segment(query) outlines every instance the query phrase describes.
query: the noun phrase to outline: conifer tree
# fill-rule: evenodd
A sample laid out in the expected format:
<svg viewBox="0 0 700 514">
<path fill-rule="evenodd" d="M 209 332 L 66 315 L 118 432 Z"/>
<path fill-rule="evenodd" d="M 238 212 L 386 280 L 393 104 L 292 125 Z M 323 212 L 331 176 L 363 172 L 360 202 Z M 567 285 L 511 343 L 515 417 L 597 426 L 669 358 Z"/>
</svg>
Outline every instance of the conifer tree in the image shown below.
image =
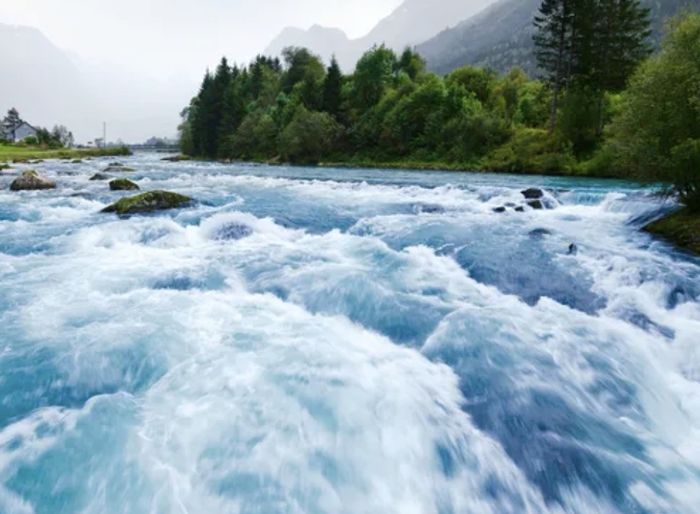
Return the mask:
<svg viewBox="0 0 700 514">
<path fill-rule="evenodd" d="M 342 72 L 334 55 L 327 71 L 323 86 L 323 110 L 338 120 L 341 111 L 342 79 Z"/>
<path fill-rule="evenodd" d="M 557 114 L 561 92 L 566 87 L 572 68 L 572 41 L 575 0 L 543 0 L 534 22 L 537 31 L 534 37 L 536 48 L 536 59 L 545 79 L 552 89 L 552 99 L 550 109 L 550 132 L 553 132 L 556 127 Z"/>
</svg>

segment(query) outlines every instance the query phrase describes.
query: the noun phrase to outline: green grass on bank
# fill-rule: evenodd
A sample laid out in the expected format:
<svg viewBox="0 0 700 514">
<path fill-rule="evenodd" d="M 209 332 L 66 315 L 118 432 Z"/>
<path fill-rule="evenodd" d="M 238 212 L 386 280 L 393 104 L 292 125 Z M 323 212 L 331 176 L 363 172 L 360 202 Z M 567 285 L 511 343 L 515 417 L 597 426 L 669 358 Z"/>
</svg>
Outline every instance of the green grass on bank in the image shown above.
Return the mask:
<svg viewBox="0 0 700 514">
<path fill-rule="evenodd" d="M 663 218 L 646 226 L 645 231 L 657 236 L 661 237 L 681 247 L 696 253 L 700 254 L 700 213 L 692 213 L 686 208 Z"/>
<path fill-rule="evenodd" d="M 51 149 L 39 146 L 0 144 L 0 163 L 5 162 L 10 163 L 28 160 L 47 159 L 78 159 L 90 157 L 113 156 L 121 156 L 131 154 L 127 147 L 75 149 Z"/>
</svg>

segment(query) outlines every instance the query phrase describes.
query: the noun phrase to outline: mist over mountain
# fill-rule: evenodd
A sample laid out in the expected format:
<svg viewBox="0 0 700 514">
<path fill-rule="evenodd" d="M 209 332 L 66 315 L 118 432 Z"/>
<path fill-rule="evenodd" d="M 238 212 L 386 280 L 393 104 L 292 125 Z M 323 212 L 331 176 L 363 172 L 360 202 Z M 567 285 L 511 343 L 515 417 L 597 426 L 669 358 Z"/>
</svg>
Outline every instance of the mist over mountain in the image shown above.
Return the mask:
<svg viewBox="0 0 700 514">
<path fill-rule="evenodd" d="M 534 48 L 532 37 L 534 33 L 533 20 L 542 0 L 500 0 L 481 12 L 450 29 L 443 31 L 433 38 L 417 46 L 417 50 L 427 61 L 430 69 L 439 73 L 447 73 L 463 65 L 473 65 L 489 67 L 501 72 L 505 71 L 515 66 L 521 67 L 532 74 L 536 73 L 536 63 L 533 52 Z M 653 42 L 657 45 L 663 33 L 663 27 L 668 18 L 688 7 L 700 8 L 700 0 L 642 0 L 652 11 Z"/>
<path fill-rule="evenodd" d="M 282 49 L 289 46 L 299 46 L 307 48 L 327 60 L 334 54 L 344 69 L 351 70 L 361 55 L 374 45 L 383 44 L 399 52 L 406 47 L 412 47 L 422 42 L 470 17 L 490 4 L 494 0 L 474 0 L 470 1 L 460 0 L 406 0 L 388 16 L 383 19 L 366 35 L 357 39 L 350 39 L 342 30 L 314 25 L 310 29 L 286 28 L 270 43 L 263 53 L 267 55 L 279 55 Z"/>
<path fill-rule="evenodd" d="M 34 124 L 50 126 L 59 123 L 73 127 L 82 123 L 74 108 L 79 102 L 86 108 L 95 108 L 88 96 L 86 98 L 86 86 L 77 67 L 69 55 L 57 48 L 39 31 L 32 28 L 6 25 L 0 24 L 0 48 L 12 50 L 0 52 L 0 68 L 2 72 L 0 83 L 0 107 L 2 114 L 11 107 L 16 107 L 27 121 Z M 87 126 L 81 126 L 80 130 L 86 130 Z"/>
<path fill-rule="evenodd" d="M 196 81 L 180 79 L 171 82 L 167 78 L 141 77 L 137 80 L 126 70 L 91 64 L 55 46 L 41 31 L 29 27 L 0 24 L 0 47 L 7 50 L 0 53 L 0 67 L 2 74 L 0 81 L 0 112 L 2 116 L 11 107 L 17 108 L 24 119 L 31 124 L 50 128 L 58 123 L 67 126 L 75 135 L 78 142 L 86 142 L 102 135 L 102 123 L 107 122 L 109 140 L 122 139 L 129 142 L 139 142 L 152 135 L 173 136 L 179 120 L 178 113 L 187 102 Z"/>
</svg>

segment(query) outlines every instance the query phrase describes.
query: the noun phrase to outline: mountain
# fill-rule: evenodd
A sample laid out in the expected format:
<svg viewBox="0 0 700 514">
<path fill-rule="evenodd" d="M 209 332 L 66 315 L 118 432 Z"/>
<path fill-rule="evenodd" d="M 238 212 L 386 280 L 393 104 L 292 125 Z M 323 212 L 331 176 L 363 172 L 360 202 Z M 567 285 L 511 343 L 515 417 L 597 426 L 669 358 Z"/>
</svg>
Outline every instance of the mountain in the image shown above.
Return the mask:
<svg viewBox="0 0 700 514">
<path fill-rule="evenodd" d="M 280 54 L 283 48 L 291 46 L 306 47 L 326 60 L 335 55 L 343 68 L 347 70 L 353 69 L 356 62 L 363 53 L 375 45 L 384 44 L 398 52 L 407 47 L 412 47 L 426 40 L 468 18 L 492 2 L 494 0 L 405 0 L 390 15 L 383 19 L 366 35 L 357 39 L 350 39 L 339 29 L 321 27 L 316 24 L 307 30 L 296 28 L 286 28 L 264 49 L 264 54 L 274 56 Z"/>
<path fill-rule="evenodd" d="M 287 27 L 272 41 L 264 51 L 264 55 L 279 56 L 285 48 L 292 46 L 308 48 L 328 62 L 334 54 L 340 62 L 346 63 L 352 58 L 351 51 L 353 47 L 353 43 L 341 29 L 323 27 L 319 25 L 313 25 L 309 30 L 292 27 Z"/>
<path fill-rule="evenodd" d="M 430 69 L 439 73 L 447 73 L 463 65 L 474 65 L 488 67 L 503 72 L 515 66 L 521 67 L 532 74 L 536 72 L 536 64 L 533 52 L 532 36 L 534 32 L 532 23 L 542 0 L 498 0 L 495 4 L 454 27 L 417 46 L 417 51 L 427 60 Z M 653 39 L 656 44 L 661 40 L 664 25 L 668 18 L 686 8 L 700 9 L 700 0 L 642 0 L 644 4 L 652 9 Z"/>
<path fill-rule="evenodd" d="M 16 107 L 24 118 L 31 123 L 50 126 L 54 124 L 72 125 L 79 121 L 66 106 L 72 106 L 85 98 L 85 88 L 77 68 L 71 58 L 64 52 L 55 46 L 39 31 L 33 28 L 0 24 L 0 48 L 4 49 L 0 54 L 0 67 L 3 71 L 0 85 L 1 117 L 10 107 Z"/>
<path fill-rule="evenodd" d="M 155 134 L 166 136 L 174 135 L 179 121 L 178 115 L 183 105 L 187 105 L 192 91 L 196 86 L 193 80 L 168 77 L 146 77 L 142 73 L 136 81 L 133 74 L 112 66 L 89 64 L 57 47 L 41 32 L 35 28 L 0 24 L 0 119 L 12 107 L 17 108 L 24 119 L 31 124 L 50 128 L 55 125 L 64 125 L 74 132 L 79 142 L 86 142 L 101 134 L 103 121 L 108 122 L 108 137 L 112 140 L 119 138 L 138 143 Z"/>
</svg>

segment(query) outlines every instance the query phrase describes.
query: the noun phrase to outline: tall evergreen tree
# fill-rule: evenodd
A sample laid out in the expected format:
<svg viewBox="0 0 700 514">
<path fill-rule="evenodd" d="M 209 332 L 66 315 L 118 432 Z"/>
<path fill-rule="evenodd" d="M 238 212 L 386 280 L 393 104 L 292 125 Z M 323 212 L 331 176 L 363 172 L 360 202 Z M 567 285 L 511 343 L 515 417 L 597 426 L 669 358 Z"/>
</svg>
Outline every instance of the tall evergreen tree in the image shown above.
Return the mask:
<svg viewBox="0 0 700 514">
<path fill-rule="evenodd" d="M 189 111 L 191 136 L 191 144 L 195 155 L 200 156 L 205 156 L 207 145 L 206 140 L 207 124 L 209 120 L 209 112 L 211 109 L 211 103 L 210 99 L 211 95 L 213 80 L 211 73 L 207 70 L 197 95 L 193 100 Z"/>
<path fill-rule="evenodd" d="M 338 120 L 340 114 L 342 97 L 342 73 L 338 63 L 334 55 L 327 71 L 323 86 L 323 110 Z"/>
<path fill-rule="evenodd" d="M 556 127 L 557 115 L 561 93 L 568 83 L 572 67 L 572 41 L 575 0 L 543 0 L 534 22 L 537 31 L 534 37 L 536 59 L 545 79 L 552 89 L 552 98 L 550 110 L 550 131 L 553 132 Z"/>
</svg>

